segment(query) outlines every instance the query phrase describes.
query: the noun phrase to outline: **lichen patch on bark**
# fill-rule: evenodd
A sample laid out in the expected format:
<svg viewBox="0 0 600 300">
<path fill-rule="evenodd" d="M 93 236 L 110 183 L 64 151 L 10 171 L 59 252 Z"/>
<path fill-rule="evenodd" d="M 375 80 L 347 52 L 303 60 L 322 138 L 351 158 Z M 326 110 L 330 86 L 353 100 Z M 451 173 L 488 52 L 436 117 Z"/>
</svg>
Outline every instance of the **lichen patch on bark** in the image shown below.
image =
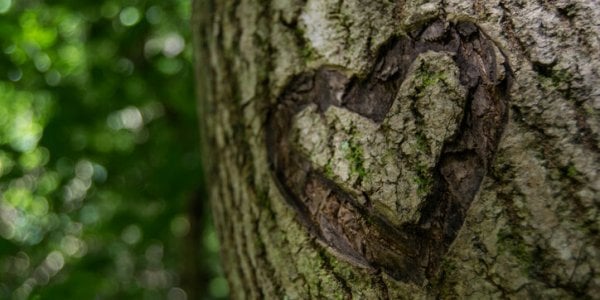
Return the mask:
<svg viewBox="0 0 600 300">
<path fill-rule="evenodd" d="M 426 52 L 417 57 L 409 69 L 405 80 L 396 94 L 389 112 L 380 123 L 338 106 L 330 106 L 321 114 L 316 104 L 309 104 L 295 116 L 292 143 L 306 155 L 320 172 L 362 203 L 369 199 L 375 213 L 384 217 L 387 222 L 397 225 L 408 222 L 416 223 L 420 217 L 419 209 L 430 192 L 433 184 L 432 172 L 441 153 L 444 142 L 455 134 L 460 124 L 467 95 L 464 87 L 460 85 L 458 68 L 448 53 Z"/>
</svg>

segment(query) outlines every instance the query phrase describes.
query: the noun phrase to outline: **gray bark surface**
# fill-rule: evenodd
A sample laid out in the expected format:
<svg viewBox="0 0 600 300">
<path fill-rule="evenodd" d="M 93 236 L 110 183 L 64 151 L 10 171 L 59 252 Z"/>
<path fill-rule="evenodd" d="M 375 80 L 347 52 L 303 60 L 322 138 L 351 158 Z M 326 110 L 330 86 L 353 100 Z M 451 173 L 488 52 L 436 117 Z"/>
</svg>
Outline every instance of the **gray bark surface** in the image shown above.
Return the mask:
<svg viewBox="0 0 600 300">
<path fill-rule="evenodd" d="M 233 298 L 355 298 L 360 299 L 437 298 L 596 298 L 600 293 L 600 35 L 600 3 L 593 1 L 444 0 L 438 1 L 281 0 L 195 0 L 193 9 L 199 103 L 207 179 L 214 217 L 221 244 L 222 260 Z M 393 44 L 407 49 L 395 52 Z M 303 78 L 312 84 L 302 86 Z"/>
</svg>

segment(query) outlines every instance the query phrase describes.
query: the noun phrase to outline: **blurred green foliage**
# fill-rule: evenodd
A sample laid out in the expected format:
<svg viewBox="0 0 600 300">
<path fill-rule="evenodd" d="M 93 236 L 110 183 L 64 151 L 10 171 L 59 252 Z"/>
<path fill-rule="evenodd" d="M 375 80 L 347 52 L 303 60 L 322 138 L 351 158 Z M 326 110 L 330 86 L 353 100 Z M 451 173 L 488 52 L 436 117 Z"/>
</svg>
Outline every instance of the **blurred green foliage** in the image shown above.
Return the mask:
<svg viewBox="0 0 600 300">
<path fill-rule="evenodd" d="M 218 244 L 207 213 L 201 175 L 193 81 L 192 55 L 189 20 L 191 3 L 187 0 L 133 0 L 111 1 L 57 0 L 0 0 L 0 299 L 217 299 L 227 297 L 227 285 L 220 273 L 217 256 Z"/>
</svg>

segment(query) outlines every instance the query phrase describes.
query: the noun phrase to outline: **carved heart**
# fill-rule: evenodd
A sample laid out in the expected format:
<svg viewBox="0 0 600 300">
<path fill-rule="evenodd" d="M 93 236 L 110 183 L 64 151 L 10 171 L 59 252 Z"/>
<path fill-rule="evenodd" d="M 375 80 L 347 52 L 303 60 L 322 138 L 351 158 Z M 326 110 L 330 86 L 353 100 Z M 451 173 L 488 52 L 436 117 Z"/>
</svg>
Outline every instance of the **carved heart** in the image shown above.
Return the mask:
<svg viewBox="0 0 600 300">
<path fill-rule="evenodd" d="M 419 282 L 435 274 L 440 261 L 461 228 L 466 214 L 491 163 L 507 118 L 508 91 L 511 75 L 506 59 L 499 49 L 473 23 L 463 22 L 455 24 L 437 20 L 411 37 L 396 38 L 384 46 L 371 72 L 364 78 L 348 78 L 335 68 L 327 67 L 297 76 L 285 89 L 268 118 L 267 144 L 271 168 L 280 190 L 291 205 L 297 210 L 299 219 L 317 239 L 342 257 L 360 266 L 382 270 L 399 280 Z"/>
</svg>

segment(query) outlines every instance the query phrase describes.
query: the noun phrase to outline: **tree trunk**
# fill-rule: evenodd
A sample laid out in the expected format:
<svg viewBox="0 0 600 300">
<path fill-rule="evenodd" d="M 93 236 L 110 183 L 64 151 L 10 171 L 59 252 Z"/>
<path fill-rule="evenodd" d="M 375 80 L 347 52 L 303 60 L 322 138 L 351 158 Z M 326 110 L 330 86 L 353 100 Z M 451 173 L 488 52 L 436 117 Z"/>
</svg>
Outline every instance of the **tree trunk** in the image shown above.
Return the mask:
<svg viewBox="0 0 600 300">
<path fill-rule="evenodd" d="M 600 4 L 594 1 L 447 0 L 443 1 L 283 0 L 196 0 L 193 8 L 200 110 L 207 178 L 214 217 L 221 242 L 222 260 L 233 298 L 488 298 L 593 298 L 600 294 L 600 150 Z"/>
</svg>

